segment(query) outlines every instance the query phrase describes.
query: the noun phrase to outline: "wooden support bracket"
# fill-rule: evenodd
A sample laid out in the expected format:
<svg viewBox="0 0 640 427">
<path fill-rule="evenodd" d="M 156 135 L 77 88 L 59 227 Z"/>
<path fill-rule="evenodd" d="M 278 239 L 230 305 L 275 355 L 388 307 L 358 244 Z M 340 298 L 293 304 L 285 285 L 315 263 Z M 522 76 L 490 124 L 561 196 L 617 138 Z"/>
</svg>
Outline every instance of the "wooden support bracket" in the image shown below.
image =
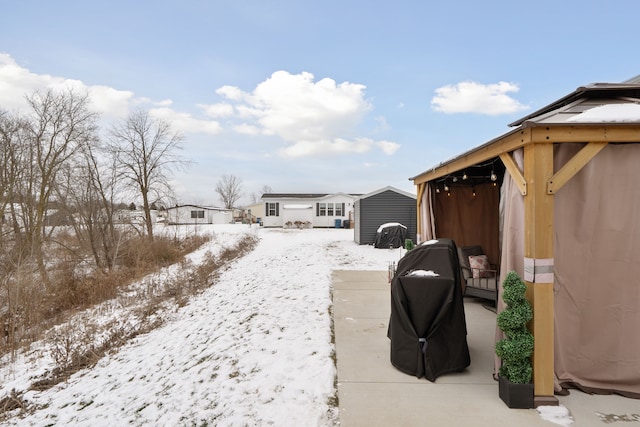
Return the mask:
<svg viewBox="0 0 640 427">
<path fill-rule="evenodd" d="M 524 197 L 527 193 L 527 182 L 519 168 L 509 153 L 501 153 L 499 156 L 505 167 L 518 187 L 519 190 Z"/>
</svg>

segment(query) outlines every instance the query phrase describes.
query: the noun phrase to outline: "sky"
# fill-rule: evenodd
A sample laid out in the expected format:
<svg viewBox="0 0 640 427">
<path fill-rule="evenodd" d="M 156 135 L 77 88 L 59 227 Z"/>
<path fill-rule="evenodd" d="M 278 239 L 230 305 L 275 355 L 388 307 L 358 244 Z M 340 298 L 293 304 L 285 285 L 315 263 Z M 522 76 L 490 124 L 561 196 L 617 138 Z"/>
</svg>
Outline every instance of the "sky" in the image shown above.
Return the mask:
<svg viewBox="0 0 640 427">
<path fill-rule="evenodd" d="M 87 91 L 106 128 L 139 108 L 168 122 L 185 137 L 181 154 L 192 166 L 173 175 L 172 183 L 178 202 L 221 206 L 215 187 L 223 175 L 234 175 L 242 181 L 242 204 L 246 204 L 266 186 L 279 193 L 367 193 L 389 186 L 416 193 L 409 178 L 509 131 L 508 124 L 591 82 L 621 82 L 640 74 L 640 58 L 631 29 L 635 28 L 640 5 L 636 0 L 542 1 L 524 5 L 505 0 L 389 1 L 368 0 L 338 1 L 241 0 L 233 2 L 184 0 L 178 1 L 26 1 L 4 3 L 0 17 L 0 109 L 14 111 L 24 109 L 24 96 L 36 90 L 57 89 L 69 86 Z"/>
<path fill-rule="evenodd" d="M 175 286 L 175 278 L 220 252 L 223 247 L 233 247 L 245 234 L 253 234 L 260 239 L 251 252 L 225 268 L 212 286 L 180 306 L 168 302 L 153 312 L 164 324 L 148 333 L 138 335 L 116 352 L 109 353 L 89 370 L 82 370 L 56 386 L 43 391 L 29 389 L 30 384 L 54 368 L 51 339 L 36 342 L 26 351 L 17 351 L 14 363 L 8 362 L 9 354 L 0 360 L 0 396 L 5 396 L 13 390 L 36 410 L 4 421 L 2 425 L 28 426 L 67 425 L 92 427 L 121 425 L 144 426 L 213 425 L 219 426 L 305 426 L 332 427 L 338 425 L 337 408 L 329 403 L 336 394 L 336 369 L 332 353 L 335 349 L 331 335 L 331 272 L 336 269 L 386 271 L 390 262 L 397 262 L 406 251 L 402 249 L 377 249 L 370 245 L 356 245 L 351 229 L 267 229 L 242 225 L 200 225 L 196 232 L 213 236 L 211 241 L 187 257 L 189 261 L 168 267 L 131 285 L 122 297 L 79 313 L 46 335 L 72 336 L 77 332 L 82 338 L 72 342 L 90 343 L 83 331 L 93 331 L 98 340 L 110 336 L 108 331 L 133 328 L 140 320 L 138 314 L 153 289 Z M 564 406 L 538 408 L 541 419 L 553 420 L 554 425 L 570 426 L 573 420 Z M 193 226 L 178 227 L 179 233 L 194 233 Z M 592 411 L 584 411 L 591 420 L 600 421 Z M 601 410 L 603 402 L 601 398 L 592 409 Z M 177 233 L 176 228 L 170 227 L 164 232 Z M 523 420 L 531 419 L 531 414 L 523 413 Z M 481 310 L 487 316 L 492 312 Z"/>
</svg>

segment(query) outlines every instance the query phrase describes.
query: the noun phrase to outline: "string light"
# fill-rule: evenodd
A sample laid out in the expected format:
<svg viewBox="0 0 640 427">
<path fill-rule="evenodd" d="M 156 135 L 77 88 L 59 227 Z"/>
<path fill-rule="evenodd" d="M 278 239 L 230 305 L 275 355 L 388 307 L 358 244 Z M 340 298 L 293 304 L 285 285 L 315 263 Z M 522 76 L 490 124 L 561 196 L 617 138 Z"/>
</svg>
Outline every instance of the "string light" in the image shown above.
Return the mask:
<svg viewBox="0 0 640 427">
<path fill-rule="evenodd" d="M 458 175 L 452 174 L 441 177 L 433 182 L 436 193 L 445 193 L 450 197 L 452 188 L 458 186 L 471 187 L 471 194 L 474 199 L 477 195 L 475 187 L 479 185 L 483 186 L 489 184 L 494 187 L 497 187 L 497 183 L 500 178 L 496 172 L 495 163 L 498 159 L 493 159 L 481 164 L 471 166 L 470 173 L 466 172 L 469 168 L 457 171 Z M 474 174 L 474 168 L 482 168 L 479 174 Z M 491 170 L 489 175 L 486 174 L 487 169 Z M 452 183 L 451 187 L 448 183 Z"/>
</svg>

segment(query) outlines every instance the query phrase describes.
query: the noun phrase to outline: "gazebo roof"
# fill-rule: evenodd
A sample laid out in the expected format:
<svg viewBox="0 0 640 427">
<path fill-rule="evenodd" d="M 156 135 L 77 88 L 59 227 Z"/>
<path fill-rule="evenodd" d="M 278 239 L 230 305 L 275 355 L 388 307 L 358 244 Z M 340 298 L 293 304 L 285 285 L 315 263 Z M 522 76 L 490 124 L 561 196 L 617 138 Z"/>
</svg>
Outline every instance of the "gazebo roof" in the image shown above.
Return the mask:
<svg viewBox="0 0 640 427">
<path fill-rule="evenodd" d="M 520 126 L 527 127 L 553 124 L 582 123 L 608 123 L 624 121 L 640 122 L 640 83 L 594 83 L 586 86 L 578 87 L 575 91 L 556 101 L 510 124 L 509 127 Z M 630 116 L 624 115 L 623 120 L 616 119 L 615 115 L 583 114 L 593 109 L 601 107 L 606 105 L 626 105 L 634 107 L 636 114 Z M 591 116 L 591 119 L 579 120 L 578 115 Z"/>
<path fill-rule="evenodd" d="M 640 142 L 640 75 L 623 83 L 595 83 L 579 87 L 575 91 L 540 109 L 510 124 L 514 129 L 500 136 L 433 167 L 411 178 L 416 184 L 440 178 L 474 165 L 494 160 L 503 153 L 509 152 L 537 140 L 549 140 L 555 142 L 591 142 L 595 141 L 618 142 Z"/>
</svg>

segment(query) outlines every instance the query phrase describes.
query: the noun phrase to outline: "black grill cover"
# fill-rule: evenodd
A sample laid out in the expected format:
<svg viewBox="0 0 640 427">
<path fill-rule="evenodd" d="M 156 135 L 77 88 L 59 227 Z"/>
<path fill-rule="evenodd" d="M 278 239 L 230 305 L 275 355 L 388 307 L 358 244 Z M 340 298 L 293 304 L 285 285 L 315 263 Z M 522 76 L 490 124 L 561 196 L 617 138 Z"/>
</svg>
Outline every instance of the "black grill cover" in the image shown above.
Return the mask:
<svg viewBox="0 0 640 427">
<path fill-rule="evenodd" d="M 448 239 L 440 239 L 416 246 L 399 260 L 396 272 L 391 283 L 391 314 L 388 333 L 391 343 L 391 364 L 402 372 L 432 381 L 442 374 L 461 371 L 470 365 L 470 357 L 466 337 L 466 324 L 460 280 L 457 252 L 455 243 Z M 410 272 L 417 270 L 433 271 L 439 276 L 408 276 Z"/>
<path fill-rule="evenodd" d="M 374 243 L 374 248 L 398 248 L 404 245 L 407 233 L 407 229 L 405 226 L 398 223 L 388 223 L 379 227 L 379 231 L 377 231 Z"/>
</svg>

